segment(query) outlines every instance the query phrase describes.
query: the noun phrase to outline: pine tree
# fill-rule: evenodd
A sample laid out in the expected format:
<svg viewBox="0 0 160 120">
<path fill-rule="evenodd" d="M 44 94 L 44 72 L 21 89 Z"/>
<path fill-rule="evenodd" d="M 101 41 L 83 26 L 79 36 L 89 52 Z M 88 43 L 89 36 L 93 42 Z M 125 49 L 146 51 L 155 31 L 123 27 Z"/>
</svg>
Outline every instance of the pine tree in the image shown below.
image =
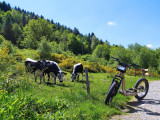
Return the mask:
<svg viewBox="0 0 160 120">
<path fill-rule="evenodd" d="M 4 37 L 8 40 L 12 41 L 13 44 L 14 44 L 16 43 L 11 40 L 13 39 L 13 35 L 12 26 L 13 28 L 12 23 L 12 19 L 11 12 L 7 12 L 6 18 L 4 26 Z"/>
<path fill-rule="evenodd" d="M 22 24 L 24 28 L 27 23 L 26 16 L 24 12 L 22 15 Z"/>
</svg>

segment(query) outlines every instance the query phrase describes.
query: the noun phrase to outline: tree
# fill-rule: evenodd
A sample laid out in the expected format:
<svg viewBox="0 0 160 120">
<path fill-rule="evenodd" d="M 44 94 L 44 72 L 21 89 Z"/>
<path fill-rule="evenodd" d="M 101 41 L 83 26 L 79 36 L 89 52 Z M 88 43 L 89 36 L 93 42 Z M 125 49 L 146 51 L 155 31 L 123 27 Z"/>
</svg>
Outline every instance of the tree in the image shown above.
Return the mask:
<svg viewBox="0 0 160 120">
<path fill-rule="evenodd" d="M 78 35 L 80 34 L 78 29 L 76 28 L 73 29 L 73 34 L 77 36 Z"/>
<path fill-rule="evenodd" d="M 109 60 L 110 56 L 110 49 L 109 45 L 105 44 L 100 44 L 98 45 L 97 45 L 96 50 L 95 48 L 92 54 L 94 56 L 92 57 L 103 58 L 107 60 Z"/>
<path fill-rule="evenodd" d="M 12 41 L 14 44 L 17 44 L 17 42 L 18 40 L 21 36 L 23 32 L 22 32 L 21 27 L 17 23 L 13 24 L 13 27 L 12 30 L 13 30 L 13 38 Z M 18 46 L 20 46 L 19 44 Z M 19 42 L 20 42 L 20 41 Z M 20 43 L 19 43 L 20 44 Z"/>
<path fill-rule="evenodd" d="M 130 52 L 132 58 L 132 62 L 136 64 L 140 65 L 140 52 L 143 46 L 139 45 L 141 44 L 136 43 L 134 44 L 132 44 L 128 45 L 128 49 Z"/>
<path fill-rule="evenodd" d="M 144 68 L 150 68 L 148 67 L 153 68 L 158 68 L 158 58 L 156 56 L 156 52 L 155 52 L 152 50 L 144 46 L 144 48 L 143 46 L 140 52 L 140 65 Z"/>
<path fill-rule="evenodd" d="M 90 47 L 91 45 L 91 34 L 89 32 L 88 37 L 87 42 L 88 40 Z"/>
<path fill-rule="evenodd" d="M 41 37 L 44 36 L 45 36 L 48 41 L 52 40 L 53 38 L 53 34 L 52 36 L 53 30 L 53 24 L 51 24 L 44 19 L 39 18 L 38 20 L 33 20 L 35 19 L 30 20 L 28 24 L 24 27 L 25 39 L 23 43 L 26 48 L 31 48 L 35 49 L 38 47 L 37 44 L 38 46 L 37 42 L 41 41 Z M 32 40 L 32 44 L 34 45 L 28 46 Z"/>
<path fill-rule="evenodd" d="M 68 36 L 68 41 L 69 39 L 68 44 L 68 49 L 73 52 L 73 53 L 77 55 L 77 54 L 81 53 L 81 42 L 77 40 L 76 36 L 72 33 L 71 32 Z"/>
<path fill-rule="evenodd" d="M 140 65 L 144 68 L 149 68 L 150 56 L 151 58 L 150 53 L 150 52 L 148 48 L 144 47 L 143 47 L 140 52 Z"/>
<path fill-rule="evenodd" d="M 131 54 L 129 50 L 124 48 L 123 46 L 113 46 L 109 49 L 112 49 L 110 50 L 111 52 L 110 56 L 114 57 L 119 58 L 122 63 L 131 64 L 132 63 L 132 59 Z"/>
<path fill-rule="evenodd" d="M 66 29 L 66 31 L 65 29 L 61 35 L 60 34 L 60 38 L 59 42 L 60 40 L 63 45 L 63 49 L 64 51 L 68 50 L 67 45 L 68 40 L 68 36 L 70 32 L 70 31 Z"/>
<path fill-rule="evenodd" d="M 22 24 L 24 28 L 27 23 L 26 14 L 24 13 L 22 13 Z"/>
<path fill-rule="evenodd" d="M 12 41 L 13 37 L 13 33 L 12 28 L 13 27 L 12 22 L 12 15 L 10 11 L 8 11 L 7 13 L 6 11 L 5 17 L 4 30 L 4 37 L 8 40 Z M 13 41 L 12 43 L 14 43 Z"/>
<path fill-rule="evenodd" d="M 80 38 L 82 42 L 82 54 L 92 53 L 91 52 L 90 44 L 87 37 L 88 36 L 82 36 L 84 37 Z"/>
<path fill-rule="evenodd" d="M 97 36 L 93 35 L 91 38 L 91 49 L 94 50 L 99 43 L 99 39 L 95 37 Z"/>
<path fill-rule="evenodd" d="M 57 42 L 58 43 L 62 42 L 61 41 L 61 32 L 58 30 L 57 30 L 53 33 L 54 35 L 54 36 L 52 40 L 50 41 L 54 41 L 53 40 Z"/>
<path fill-rule="evenodd" d="M 44 59 L 50 59 L 52 50 L 52 48 L 47 40 L 45 36 L 43 36 L 42 38 L 41 36 L 41 41 L 39 45 L 38 50 L 39 53 L 41 58 Z"/>
<path fill-rule="evenodd" d="M 2 3 L 0 1 L 0 5 L 1 11 L 2 9 L 5 13 L 6 12 L 8 11 L 12 9 L 11 8 L 10 4 L 6 4 L 4 0 Z"/>
<path fill-rule="evenodd" d="M 18 23 L 16 24 L 22 25 L 22 14 L 20 12 L 13 9 L 12 8 L 11 14 L 12 12 L 12 22 L 14 23 Z"/>
<path fill-rule="evenodd" d="M 4 21 L 3 16 L 1 13 L 0 16 L 0 34 L 3 34 L 4 27 L 4 23 L 3 25 Z M 0 13 L 2 12 L 0 9 Z"/>
<path fill-rule="evenodd" d="M 129 46 L 127 47 L 131 50 L 135 50 L 133 51 L 139 52 L 142 47 L 140 44 L 136 43 L 134 44 L 127 45 Z"/>
</svg>

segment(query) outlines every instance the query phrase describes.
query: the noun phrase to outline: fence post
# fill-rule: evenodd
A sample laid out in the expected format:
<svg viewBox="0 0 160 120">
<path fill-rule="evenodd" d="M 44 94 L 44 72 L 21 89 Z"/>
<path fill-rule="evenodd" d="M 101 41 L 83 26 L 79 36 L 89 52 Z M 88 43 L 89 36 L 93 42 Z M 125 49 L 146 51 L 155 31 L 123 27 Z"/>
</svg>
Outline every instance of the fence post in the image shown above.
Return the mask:
<svg viewBox="0 0 160 120">
<path fill-rule="evenodd" d="M 88 67 L 85 67 L 85 70 L 86 80 L 87 92 L 90 96 L 90 88 L 88 76 Z"/>
</svg>

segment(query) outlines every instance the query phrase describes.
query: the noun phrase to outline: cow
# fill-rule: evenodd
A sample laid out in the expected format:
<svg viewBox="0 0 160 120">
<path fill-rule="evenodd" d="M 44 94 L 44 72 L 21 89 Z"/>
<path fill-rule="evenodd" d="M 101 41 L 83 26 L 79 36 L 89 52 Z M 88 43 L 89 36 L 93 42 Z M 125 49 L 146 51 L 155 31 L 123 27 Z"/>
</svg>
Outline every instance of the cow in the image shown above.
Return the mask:
<svg viewBox="0 0 160 120">
<path fill-rule="evenodd" d="M 34 72 L 35 81 L 36 83 L 37 77 L 38 74 L 40 77 L 40 83 L 41 85 L 42 74 L 43 76 L 43 71 L 41 70 L 43 70 L 42 66 L 42 62 L 41 61 L 37 61 L 30 59 L 32 58 L 27 58 L 25 62 L 26 70 L 28 72 L 32 72 L 30 73 Z"/>
<path fill-rule="evenodd" d="M 72 82 L 74 82 L 74 78 L 75 80 L 77 75 L 78 75 L 78 82 L 79 80 L 79 74 L 82 73 L 82 82 L 83 80 L 83 65 L 80 63 L 76 64 L 75 64 L 73 68 L 73 71 L 71 75 Z"/>
<path fill-rule="evenodd" d="M 54 84 L 56 84 L 56 77 L 58 77 L 59 81 L 62 82 L 63 82 L 63 79 L 64 75 L 68 74 L 62 71 L 61 70 L 56 62 L 48 60 L 43 60 L 42 63 L 43 67 L 44 65 L 46 69 L 45 69 L 43 73 L 43 78 L 44 76 L 44 74 L 48 74 L 48 82 L 50 79 L 50 73 L 52 73 L 54 78 Z"/>
</svg>

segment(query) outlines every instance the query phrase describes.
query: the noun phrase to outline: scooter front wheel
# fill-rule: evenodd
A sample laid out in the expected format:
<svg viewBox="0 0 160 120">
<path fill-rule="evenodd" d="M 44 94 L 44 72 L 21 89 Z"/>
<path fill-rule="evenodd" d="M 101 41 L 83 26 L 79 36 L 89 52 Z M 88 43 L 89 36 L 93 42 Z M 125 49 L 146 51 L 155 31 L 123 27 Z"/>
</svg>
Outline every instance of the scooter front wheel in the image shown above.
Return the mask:
<svg viewBox="0 0 160 120">
<path fill-rule="evenodd" d="M 135 84 L 134 88 L 136 89 L 137 95 L 134 97 L 137 98 L 138 100 L 142 100 L 147 94 L 149 89 L 149 85 L 148 81 L 144 78 L 142 78 L 138 80 L 137 81 Z"/>
<path fill-rule="evenodd" d="M 117 92 L 117 87 L 119 85 L 115 82 L 114 81 L 111 85 L 105 100 L 105 104 L 107 105 L 111 102 L 113 98 L 116 94 Z"/>
</svg>

